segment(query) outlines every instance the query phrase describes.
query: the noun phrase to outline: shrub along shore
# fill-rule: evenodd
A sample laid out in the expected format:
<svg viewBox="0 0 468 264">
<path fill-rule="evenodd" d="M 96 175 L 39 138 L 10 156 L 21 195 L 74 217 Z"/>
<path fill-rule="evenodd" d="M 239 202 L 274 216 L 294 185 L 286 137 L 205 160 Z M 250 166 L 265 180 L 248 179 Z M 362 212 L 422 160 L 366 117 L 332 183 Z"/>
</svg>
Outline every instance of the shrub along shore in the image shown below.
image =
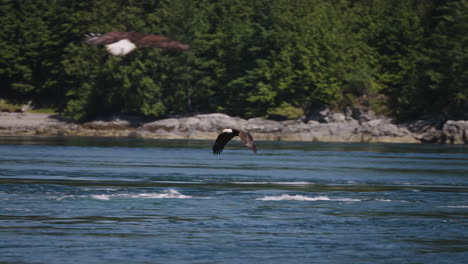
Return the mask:
<svg viewBox="0 0 468 264">
<path fill-rule="evenodd" d="M 23 113 L 0 113 L 0 136 L 83 136 L 116 137 L 155 138 L 166 139 L 215 139 L 218 133 L 225 128 L 237 128 L 249 131 L 258 140 L 304 141 L 309 142 L 364 142 L 387 143 L 427 143 L 468 144 L 468 121 L 453 121 L 439 122 L 435 120 L 419 120 L 402 124 L 396 124 L 389 118 L 376 116 L 372 113 L 351 114 L 322 111 L 317 114 L 314 119 L 277 121 L 260 118 L 243 119 L 219 113 L 167 118 L 149 122 L 137 117 L 127 116 L 116 116 L 83 123 L 78 123 L 65 120 L 58 115 Z"/>
</svg>

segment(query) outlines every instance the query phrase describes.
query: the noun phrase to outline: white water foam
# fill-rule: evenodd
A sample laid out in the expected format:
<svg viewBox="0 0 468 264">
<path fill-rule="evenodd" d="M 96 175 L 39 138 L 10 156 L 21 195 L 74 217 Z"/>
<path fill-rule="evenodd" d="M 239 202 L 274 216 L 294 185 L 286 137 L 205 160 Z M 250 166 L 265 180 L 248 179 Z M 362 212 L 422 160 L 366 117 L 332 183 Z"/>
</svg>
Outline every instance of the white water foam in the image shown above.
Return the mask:
<svg viewBox="0 0 468 264">
<path fill-rule="evenodd" d="M 266 184 L 279 185 L 312 185 L 316 183 L 312 182 L 307 182 L 301 181 L 299 182 L 231 182 L 234 184 L 251 184 L 253 185 L 258 184 L 262 185 Z"/>
<path fill-rule="evenodd" d="M 193 198 L 192 196 L 184 195 L 177 191 L 172 189 L 171 189 L 158 193 L 150 193 L 128 194 L 109 194 L 91 195 L 90 197 L 94 199 L 106 201 L 111 199 L 112 198 L 125 198 L 146 199 L 186 199 Z"/>
<path fill-rule="evenodd" d="M 102 188 L 83 188 L 84 191 L 116 191 L 120 189 L 115 188 L 108 188 L 104 187 Z"/>
<path fill-rule="evenodd" d="M 388 199 L 375 199 L 375 201 L 389 202 L 392 202 L 392 200 Z"/>
<path fill-rule="evenodd" d="M 91 198 L 99 200 L 110 200 L 110 195 L 91 195 Z"/>
<path fill-rule="evenodd" d="M 266 196 L 263 198 L 258 198 L 255 200 L 266 201 L 337 201 L 350 202 L 361 201 L 360 199 L 344 198 L 333 199 L 326 196 L 321 196 L 311 197 L 300 195 L 292 195 L 282 194 L 284 195 L 276 196 Z"/>
<path fill-rule="evenodd" d="M 182 199 L 186 199 L 193 198 L 192 196 L 184 195 L 175 190 L 171 189 L 170 189 L 160 193 L 144 193 L 131 195 L 128 197 L 133 198 L 141 198 L 158 199 L 169 198 Z"/>
<path fill-rule="evenodd" d="M 454 208 L 468 208 L 468 205 L 456 205 L 452 206 L 439 206 L 439 207 Z"/>
</svg>

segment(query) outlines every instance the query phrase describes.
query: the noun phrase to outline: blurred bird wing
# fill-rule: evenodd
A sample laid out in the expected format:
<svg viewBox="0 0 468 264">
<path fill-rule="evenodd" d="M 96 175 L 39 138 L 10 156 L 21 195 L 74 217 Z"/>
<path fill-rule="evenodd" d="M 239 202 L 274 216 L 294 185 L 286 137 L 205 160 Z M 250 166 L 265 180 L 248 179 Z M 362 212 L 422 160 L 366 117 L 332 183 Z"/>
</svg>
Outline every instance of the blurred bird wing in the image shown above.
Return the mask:
<svg viewBox="0 0 468 264">
<path fill-rule="evenodd" d="M 235 136 L 233 133 L 228 133 L 224 132 L 220 134 L 219 134 L 212 148 L 213 154 L 220 154 L 223 150 L 224 146 Z"/>
<path fill-rule="evenodd" d="M 127 38 L 127 32 L 107 32 L 109 33 L 102 34 L 98 34 L 92 33 L 87 35 L 85 41 L 87 43 L 91 45 L 108 45 L 119 41 Z"/>
<path fill-rule="evenodd" d="M 147 34 L 142 37 L 138 39 L 137 44 L 141 46 L 153 47 L 157 47 L 162 49 L 175 50 L 189 50 L 190 46 L 182 43 L 178 41 L 165 37 L 164 36 Z"/>
<path fill-rule="evenodd" d="M 256 153 L 256 145 L 254 140 L 250 133 L 245 131 L 239 131 L 239 136 L 244 144 L 246 146 L 255 153 Z"/>
<path fill-rule="evenodd" d="M 146 34 L 138 32 L 110 32 L 103 34 L 88 34 L 85 39 L 86 43 L 93 45 L 109 45 L 126 39 L 129 42 L 137 46 L 156 47 L 163 49 L 172 50 L 186 51 L 192 48 L 188 45 L 180 42 L 163 36 L 150 34 Z"/>
</svg>

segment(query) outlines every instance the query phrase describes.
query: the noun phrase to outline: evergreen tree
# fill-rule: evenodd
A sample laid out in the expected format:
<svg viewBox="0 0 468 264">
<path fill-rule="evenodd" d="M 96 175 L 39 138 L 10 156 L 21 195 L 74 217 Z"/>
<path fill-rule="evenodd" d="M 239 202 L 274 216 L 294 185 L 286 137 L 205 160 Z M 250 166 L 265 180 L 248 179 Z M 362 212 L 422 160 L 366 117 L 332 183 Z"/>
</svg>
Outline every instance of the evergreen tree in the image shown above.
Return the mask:
<svg viewBox="0 0 468 264">
<path fill-rule="evenodd" d="M 0 98 L 22 103 L 32 100 L 35 107 L 53 107 L 63 112 L 64 116 L 77 120 L 85 120 L 98 116 L 124 113 L 144 116 L 159 117 L 169 114 L 187 114 L 201 112 L 217 112 L 246 117 L 270 117 L 297 118 L 323 106 L 339 109 L 349 105 L 367 106 L 379 112 L 388 113 L 401 120 L 421 117 L 425 114 L 437 115 L 442 114 L 447 118 L 465 118 L 468 111 L 467 67 L 468 0 L 397 0 L 393 1 L 381 0 L 218 0 L 151 0 L 147 1 L 111 0 L 83 1 L 47 0 L 27 1 L 0 0 L 0 80 L 2 84 Z M 86 33 L 104 33 L 110 31 L 136 31 L 167 36 L 192 45 L 189 52 L 174 52 L 151 48 L 140 48 L 123 57 L 112 56 L 101 46 L 89 46 L 82 41 Z"/>
<path fill-rule="evenodd" d="M 434 27 L 430 32 L 424 51 L 424 56 L 421 62 L 420 82 L 415 85 L 424 94 L 423 98 L 416 96 L 412 98 L 420 111 L 425 111 L 430 114 L 442 114 L 449 118 L 468 118 L 468 53 L 467 49 L 468 45 L 468 0 L 462 0 L 460 1 L 448 1 L 443 5 L 436 7 L 432 23 Z"/>
</svg>

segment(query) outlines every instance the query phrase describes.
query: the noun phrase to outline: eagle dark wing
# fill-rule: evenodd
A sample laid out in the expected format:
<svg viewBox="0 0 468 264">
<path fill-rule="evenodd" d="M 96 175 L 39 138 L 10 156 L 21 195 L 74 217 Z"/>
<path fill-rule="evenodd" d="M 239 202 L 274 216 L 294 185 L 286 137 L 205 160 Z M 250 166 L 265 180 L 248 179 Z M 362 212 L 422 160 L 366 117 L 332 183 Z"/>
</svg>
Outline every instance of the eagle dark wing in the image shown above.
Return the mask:
<svg viewBox="0 0 468 264">
<path fill-rule="evenodd" d="M 222 153 L 224 146 L 236 135 L 233 133 L 228 133 L 224 132 L 220 134 L 219 134 L 215 142 L 212 147 L 213 154 L 218 155 Z"/>
<path fill-rule="evenodd" d="M 256 145 L 254 140 L 250 133 L 249 133 L 245 131 L 239 131 L 239 136 L 244 144 L 245 145 L 251 150 L 255 153 L 256 153 Z"/>
<path fill-rule="evenodd" d="M 191 47 L 178 41 L 163 36 L 155 35 L 150 35 L 148 34 L 143 36 L 137 40 L 130 40 L 140 46 L 155 47 L 157 47 L 163 49 L 185 51 L 190 49 Z"/>
</svg>

